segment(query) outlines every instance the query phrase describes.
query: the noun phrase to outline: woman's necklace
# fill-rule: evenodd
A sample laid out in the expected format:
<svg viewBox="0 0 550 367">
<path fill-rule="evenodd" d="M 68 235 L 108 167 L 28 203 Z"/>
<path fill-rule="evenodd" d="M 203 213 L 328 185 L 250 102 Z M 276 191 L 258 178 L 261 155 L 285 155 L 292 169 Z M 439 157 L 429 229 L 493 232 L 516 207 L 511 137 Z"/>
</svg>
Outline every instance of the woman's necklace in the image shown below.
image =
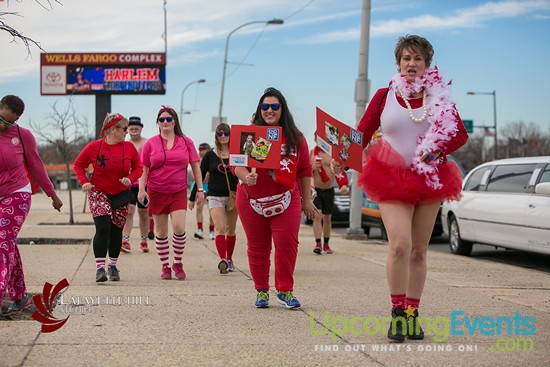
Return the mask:
<svg viewBox="0 0 550 367">
<path fill-rule="evenodd" d="M 401 97 L 404 101 L 406 105 L 410 119 L 414 122 L 419 123 L 425 120 L 425 119 L 427 115 L 426 96 L 426 92 L 424 89 L 423 93 L 423 97 L 422 106 L 423 112 L 422 117 L 418 118 L 413 115 L 412 108 L 407 98 L 399 91 L 399 93 Z"/>
</svg>

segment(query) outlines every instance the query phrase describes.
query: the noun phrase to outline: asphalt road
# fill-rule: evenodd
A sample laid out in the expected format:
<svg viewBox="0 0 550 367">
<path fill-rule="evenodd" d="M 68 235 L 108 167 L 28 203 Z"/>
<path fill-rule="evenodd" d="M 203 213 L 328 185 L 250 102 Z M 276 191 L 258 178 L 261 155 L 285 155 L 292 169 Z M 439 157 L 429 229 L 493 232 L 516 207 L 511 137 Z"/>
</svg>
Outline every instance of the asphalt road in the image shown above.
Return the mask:
<svg viewBox="0 0 550 367">
<path fill-rule="evenodd" d="M 508 250 L 485 245 L 475 244 L 472 253 L 470 257 L 477 259 L 516 266 L 529 269 L 550 273 L 550 255 L 545 255 L 534 253 L 512 250 Z M 433 238 L 430 244 L 429 251 L 435 251 L 439 252 L 450 253 L 450 249 L 447 237 L 442 236 Z M 370 239 L 380 239 L 380 233 L 379 229 L 371 228 Z M 348 226 L 338 226 L 333 228 L 333 232 L 343 234 Z"/>
</svg>

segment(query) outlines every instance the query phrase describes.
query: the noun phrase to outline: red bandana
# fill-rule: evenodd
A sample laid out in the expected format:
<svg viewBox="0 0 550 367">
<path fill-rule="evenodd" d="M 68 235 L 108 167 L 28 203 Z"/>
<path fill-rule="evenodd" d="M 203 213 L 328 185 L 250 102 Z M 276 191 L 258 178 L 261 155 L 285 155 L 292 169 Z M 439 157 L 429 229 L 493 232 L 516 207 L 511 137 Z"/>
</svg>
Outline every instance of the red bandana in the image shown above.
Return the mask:
<svg viewBox="0 0 550 367">
<path fill-rule="evenodd" d="M 116 114 L 118 115 L 105 126 L 101 129 L 99 135 L 102 136 L 106 130 L 114 126 L 120 121 L 124 118 L 124 116 L 120 114 Z"/>
</svg>

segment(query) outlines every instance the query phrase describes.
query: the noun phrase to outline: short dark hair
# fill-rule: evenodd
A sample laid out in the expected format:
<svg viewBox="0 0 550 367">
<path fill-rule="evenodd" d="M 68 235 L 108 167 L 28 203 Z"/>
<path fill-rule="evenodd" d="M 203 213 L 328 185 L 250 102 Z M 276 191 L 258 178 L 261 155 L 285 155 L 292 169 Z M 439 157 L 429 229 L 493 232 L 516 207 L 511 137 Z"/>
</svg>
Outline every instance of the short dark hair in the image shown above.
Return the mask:
<svg viewBox="0 0 550 367">
<path fill-rule="evenodd" d="M 6 95 L 1 99 L 0 103 L 0 107 L 2 107 L 6 108 L 10 110 L 19 117 L 23 114 L 25 107 L 25 105 L 23 101 L 20 97 L 13 95 Z"/>
<path fill-rule="evenodd" d="M 434 52 L 433 46 L 431 44 L 427 39 L 416 35 L 407 35 L 399 38 L 394 51 L 396 60 L 396 64 L 399 66 L 402 55 L 404 49 L 408 49 L 419 53 L 423 55 L 426 66 L 428 68 L 430 67 Z"/>
</svg>

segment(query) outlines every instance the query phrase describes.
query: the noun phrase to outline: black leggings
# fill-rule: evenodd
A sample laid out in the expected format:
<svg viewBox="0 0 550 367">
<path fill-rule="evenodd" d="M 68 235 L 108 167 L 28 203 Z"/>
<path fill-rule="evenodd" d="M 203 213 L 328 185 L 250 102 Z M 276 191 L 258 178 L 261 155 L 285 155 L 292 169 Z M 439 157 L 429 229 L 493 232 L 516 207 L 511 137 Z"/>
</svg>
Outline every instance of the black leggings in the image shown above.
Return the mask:
<svg viewBox="0 0 550 367">
<path fill-rule="evenodd" d="M 94 258 L 105 258 L 108 252 L 110 258 L 118 258 L 121 250 L 122 236 L 122 228 L 119 228 L 111 222 L 111 216 L 100 216 L 94 218 L 95 228 L 96 226 L 96 232 L 93 239 Z"/>
</svg>

